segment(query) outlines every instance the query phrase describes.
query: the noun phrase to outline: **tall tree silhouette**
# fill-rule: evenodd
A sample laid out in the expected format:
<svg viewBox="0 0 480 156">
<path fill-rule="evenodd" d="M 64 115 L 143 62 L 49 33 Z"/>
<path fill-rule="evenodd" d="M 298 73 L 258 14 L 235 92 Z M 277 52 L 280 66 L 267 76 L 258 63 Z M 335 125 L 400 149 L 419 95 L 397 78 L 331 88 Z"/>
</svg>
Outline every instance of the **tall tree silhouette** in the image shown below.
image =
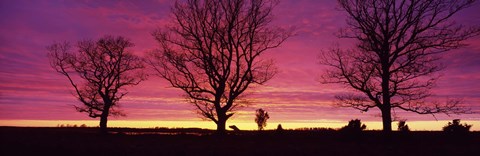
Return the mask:
<svg viewBox="0 0 480 156">
<path fill-rule="evenodd" d="M 273 0 L 188 0 L 184 2 L 176 2 L 172 10 L 174 21 L 166 28 L 155 31 L 153 35 L 160 45 L 160 50 L 152 53 L 150 63 L 161 77 L 170 82 L 171 86 L 183 90 L 189 100 L 195 107 L 201 117 L 211 120 L 217 124 L 217 133 L 224 133 L 226 121 L 234 114 L 235 109 L 241 105 L 239 99 L 244 92 L 254 84 L 263 84 L 272 78 L 277 73 L 272 60 L 259 58 L 263 53 L 270 49 L 277 47 L 290 36 L 290 32 L 269 25 L 272 19 L 272 10 L 277 2 Z"/>
<path fill-rule="evenodd" d="M 139 84 L 143 80 L 145 80 L 145 76 L 142 71 L 144 65 L 141 59 L 131 53 L 128 48 L 135 46 L 129 40 L 123 37 L 105 36 L 96 41 L 90 40 L 79 41 L 74 52 L 71 51 L 73 47 L 68 42 L 56 43 L 47 47 L 49 60 L 52 67 L 59 73 L 65 76 L 69 81 L 75 91 L 74 96 L 83 104 L 74 106 L 77 111 L 87 113 L 90 117 L 95 118 L 100 117 L 100 127 L 101 133 L 107 133 L 107 122 L 108 116 L 115 115 L 124 115 L 118 108 L 120 99 L 127 94 L 125 87 Z"/>
<path fill-rule="evenodd" d="M 322 77 L 322 83 L 339 83 L 350 87 L 363 94 L 349 94 L 336 96 L 340 107 L 351 107 L 363 111 L 367 111 L 372 108 L 379 108 L 382 114 L 383 130 L 387 132 L 391 131 L 392 109 L 398 109 L 421 114 L 450 113 L 463 113 L 467 110 L 460 107 L 458 100 L 450 100 L 445 104 L 427 102 L 425 98 L 430 97 L 429 89 L 431 89 L 438 77 L 435 73 L 444 67 L 436 61 L 441 58 L 438 54 L 465 46 L 463 41 L 480 33 L 479 27 L 468 27 L 456 24 L 449 19 L 459 11 L 472 5 L 474 0 L 355 0 L 338 0 L 340 8 L 347 13 L 348 17 L 347 21 L 348 27 L 340 31 L 339 38 L 351 38 L 358 41 L 354 50 L 342 50 L 337 47 L 325 52 L 321 59 L 320 63 L 330 67 Z"/>
</svg>

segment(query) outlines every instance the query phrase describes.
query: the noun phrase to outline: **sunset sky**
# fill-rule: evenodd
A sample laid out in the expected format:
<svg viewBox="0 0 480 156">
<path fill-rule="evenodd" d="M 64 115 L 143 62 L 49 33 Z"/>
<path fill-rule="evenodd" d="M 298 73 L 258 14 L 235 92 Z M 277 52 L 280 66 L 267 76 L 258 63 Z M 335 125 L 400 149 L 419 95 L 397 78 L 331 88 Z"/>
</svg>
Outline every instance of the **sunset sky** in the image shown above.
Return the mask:
<svg viewBox="0 0 480 156">
<path fill-rule="evenodd" d="M 85 114 L 76 112 L 72 105 L 80 103 L 71 95 L 72 89 L 66 78 L 56 73 L 49 65 L 45 47 L 57 41 L 69 41 L 74 42 L 84 39 L 96 39 L 107 34 L 123 36 L 130 39 L 136 45 L 132 50 L 142 56 L 144 52 L 157 48 L 157 43 L 151 35 L 152 31 L 170 22 L 169 12 L 174 0 L 138 1 L 93 1 L 89 0 L 67 1 L 61 0 L 27 1 L 0 1 L 0 126 L 54 126 L 58 124 L 80 124 L 85 123 L 95 127 L 99 119 L 91 119 Z M 279 122 L 288 128 L 303 127 L 339 127 L 344 125 L 351 119 L 362 119 L 372 130 L 381 128 L 379 113 L 376 109 L 365 113 L 349 108 L 338 108 L 332 106 L 334 95 L 352 91 L 348 88 L 337 85 L 325 85 L 316 81 L 325 67 L 319 65 L 317 56 L 324 50 L 335 44 L 348 48 L 355 41 L 346 39 L 339 39 L 334 35 L 340 28 L 345 27 L 345 14 L 337 9 L 335 0 L 281 0 L 279 5 L 274 10 L 275 18 L 272 24 L 281 27 L 296 27 L 296 35 L 285 42 L 281 47 L 269 51 L 264 57 L 273 58 L 280 72 L 264 86 L 256 86 L 247 93 L 252 104 L 237 113 L 231 120 L 227 121 L 227 125 L 236 125 L 241 129 L 255 129 L 254 117 L 255 109 L 262 108 L 268 111 L 271 117 L 268 121 L 267 129 L 275 128 Z M 443 75 L 433 90 L 432 100 L 444 101 L 448 98 L 463 98 L 464 105 L 479 113 L 458 116 L 454 115 L 449 116 L 440 114 L 435 117 L 428 115 L 418 115 L 397 110 L 395 114 L 402 119 L 406 119 L 411 129 L 426 130 L 439 130 L 449 120 L 459 118 L 473 125 L 473 130 L 480 130 L 480 65 L 480 36 L 467 40 L 469 46 L 444 54 L 442 61 L 448 67 L 440 73 Z M 128 88 L 129 94 L 119 102 L 127 117 L 111 117 L 109 126 L 136 127 L 191 127 L 214 128 L 214 123 L 210 121 L 203 121 L 194 113 L 192 105 L 185 102 L 181 91 L 170 87 L 165 80 L 152 76 L 138 86 Z M 480 2 L 452 17 L 458 24 L 473 25 L 480 25 Z"/>
</svg>

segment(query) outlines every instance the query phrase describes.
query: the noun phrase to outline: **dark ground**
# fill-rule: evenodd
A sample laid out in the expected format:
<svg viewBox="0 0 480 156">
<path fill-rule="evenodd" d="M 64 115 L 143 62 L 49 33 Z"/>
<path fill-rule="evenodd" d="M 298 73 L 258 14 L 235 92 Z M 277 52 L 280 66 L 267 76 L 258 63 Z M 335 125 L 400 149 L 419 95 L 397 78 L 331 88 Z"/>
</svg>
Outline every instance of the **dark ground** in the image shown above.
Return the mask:
<svg viewBox="0 0 480 156">
<path fill-rule="evenodd" d="M 115 128 L 109 129 L 112 133 L 106 136 L 97 134 L 97 128 L 34 128 L 0 127 L 0 155 L 4 156 L 17 155 L 80 155 L 84 156 L 101 155 L 109 155 L 113 156 L 126 155 L 205 155 L 213 156 L 218 155 L 261 155 L 265 156 L 274 155 L 290 155 L 294 156 L 309 155 L 327 156 L 348 155 L 382 156 L 397 155 L 406 156 L 413 155 L 464 156 L 480 154 L 480 132 L 474 132 L 464 135 L 454 135 L 441 132 L 413 132 L 405 133 L 395 132 L 388 138 L 378 131 L 368 131 L 357 134 L 346 133 L 329 130 L 301 131 L 284 131 L 280 133 L 275 131 L 265 131 L 261 133 L 254 131 L 249 131 L 223 136 L 213 135 L 213 131 L 197 129 L 135 129 Z"/>
</svg>

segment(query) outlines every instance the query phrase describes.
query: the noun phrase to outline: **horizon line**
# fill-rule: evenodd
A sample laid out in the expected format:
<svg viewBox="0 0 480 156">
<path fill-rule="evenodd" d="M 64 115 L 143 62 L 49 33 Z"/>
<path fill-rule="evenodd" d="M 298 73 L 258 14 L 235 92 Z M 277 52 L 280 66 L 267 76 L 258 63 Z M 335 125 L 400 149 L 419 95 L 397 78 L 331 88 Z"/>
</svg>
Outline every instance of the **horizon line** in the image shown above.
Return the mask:
<svg viewBox="0 0 480 156">
<path fill-rule="evenodd" d="M 109 120 L 108 125 L 109 128 L 154 128 L 158 127 L 163 128 L 190 128 L 211 129 L 215 129 L 216 127 L 215 123 L 210 121 L 188 120 Z M 97 127 L 99 122 L 96 120 L 42 120 L 8 119 L 0 119 L 0 126 L 19 127 L 57 127 L 61 125 L 75 125 L 79 126 L 83 124 L 87 125 L 87 127 Z M 312 120 L 312 122 L 293 122 L 289 121 L 283 122 L 276 121 L 268 122 L 267 125 L 266 130 L 272 130 L 276 129 L 277 125 L 281 124 L 284 129 L 313 128 L 327 128 L 338 129 L 348 124 L 348 120 L 344 122 L 337 120 L 328 121 Z M 407 124 L 412 131 L 441 131 L 443 126 L 452 120 L 438 120 L 436 121 L 407 121 Z M 255 122 L 234 120 L 230 122 L 227 122 L 227 126 L 235 125 L 242 130 L 256 130 L 257 126 Z M 362 121 L 363 124 L 367 125 L 367 130 L 382 130 L 382 121 Z M 471 131 L 480 131 L 480 120 L 472 120 L 466 119 L 461 121 L 462 125 L 464 123 L 472 125 Z M 392 129 L 396 131 L 398 121 L 394 121 L 392 124 Z"/>
</svg>

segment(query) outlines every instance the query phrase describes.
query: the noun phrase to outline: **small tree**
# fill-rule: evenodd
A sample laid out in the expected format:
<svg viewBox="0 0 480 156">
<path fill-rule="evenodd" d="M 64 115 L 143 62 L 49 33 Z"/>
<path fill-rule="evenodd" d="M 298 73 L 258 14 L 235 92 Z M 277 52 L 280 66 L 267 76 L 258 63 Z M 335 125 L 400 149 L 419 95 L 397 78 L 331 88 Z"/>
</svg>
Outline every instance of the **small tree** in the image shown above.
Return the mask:
<svg viewBox="0 0 480 156">
<path fill-rule="evenodd" d="M 468 133 L 470 129 L 472 126 L 465 123 L 464 124 L 460 124 L 460 119 L 455 119 L 451 122 L 447 122 L 449 123 L 447 125 L 443 127 L 443 131 L 445 132 L 452 133 Z"/>
<path fill-rule="evenodd" d="M 400 120 L 398 123 L 398 131 L 405 132 L 406 132 L 410 131 L 409 127 L 406 123 L 406 120 Z"/>
<path fill-rule="evenodd" d="M 267 121 L 269 118 L 269 113 L 262 109 L 257 109 L 256 111 L 256 115 L 255 122 L 257 123 L 258 127 L 259 130 L 263 130 L 266 125 L 267 125 Z"/>
<path fill-rule="evenodd" d="M 68 42 L 56 43 L 47 47 L 49 60 L 52 67 L 59 73 L 65 76 L 74 89 L 74 96 L 83 104 L 79 105 L 74 105 L 77 111 L 87 113 L 89 117 L 95 118 L 100 117 L 100 129 L 101 133 L 107 133 L 107 117 L 113 115 L 120 116 L 125 115 L 118 110 L 120 99 L 127 94 L 124 87 L 137 85 L 146 78 L 142 71 L 144 68 L 143 61 L 138 57 L 133 54 L 127 49 L 135 45 L 124 37 L 105 36 L 97 40 L 86 40 L 78 42 L 76 46 L 76 51 L 71 51 L 72 47 Z"/>
<path fill-rule="evenodd" d="M 357 119 L 353 119 L 349 121 L 348 125 L 345 126 L 341 128 L 341 131 L 354 132 L 360 132 L 364 130 L 365 128 L 366 130 L 366 125 L 361 123 L 361 120 Z"/>
</svg>

